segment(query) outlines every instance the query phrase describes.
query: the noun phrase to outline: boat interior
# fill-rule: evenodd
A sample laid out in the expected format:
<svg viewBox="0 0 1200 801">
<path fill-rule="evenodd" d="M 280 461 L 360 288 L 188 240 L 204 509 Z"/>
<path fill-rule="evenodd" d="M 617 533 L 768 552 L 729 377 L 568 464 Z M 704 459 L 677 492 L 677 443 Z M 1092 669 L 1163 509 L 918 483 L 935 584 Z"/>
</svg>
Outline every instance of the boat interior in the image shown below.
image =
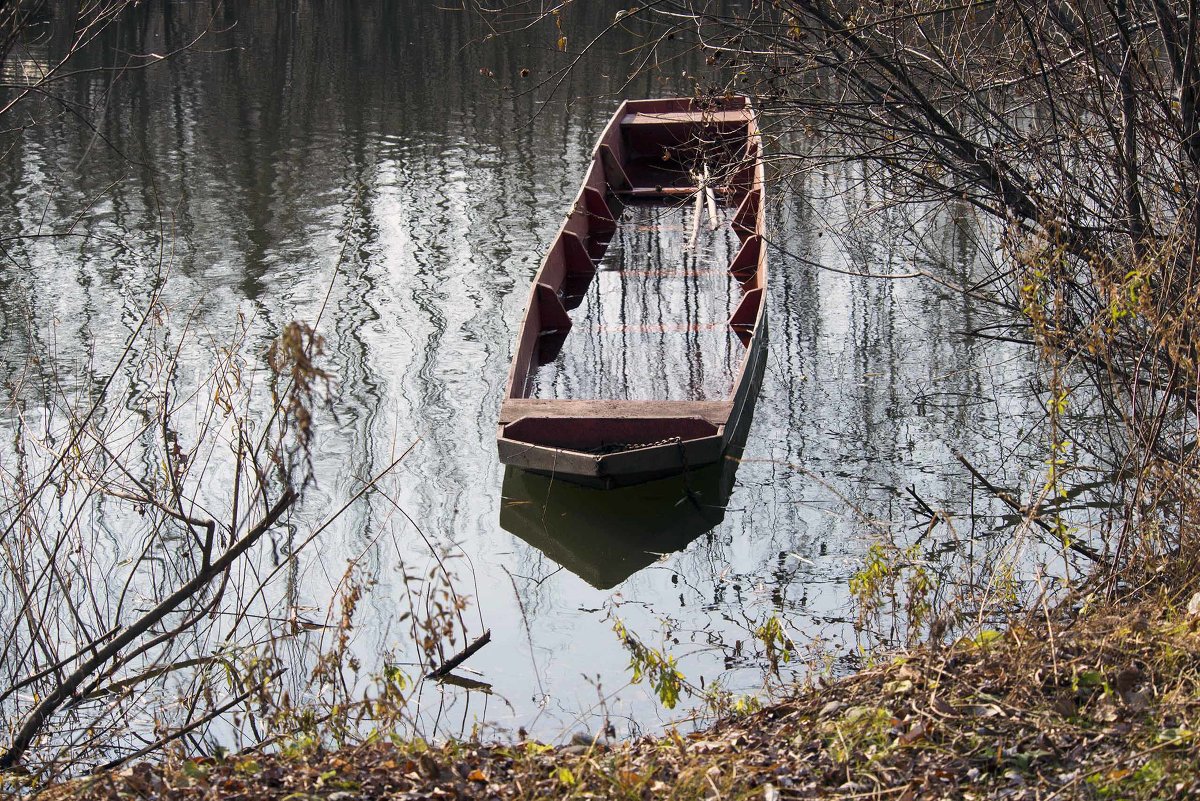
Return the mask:
<svg viewBox="0 0 1200 801">
<path fill-rule="evenodd" d="M 702 224 L 694 243 L 689 243 L 692 204 L 685 200 L 669 199 L 632 199 L 620 205 L 620 224 L 591 276 L 565 280 L 558 296 L 573 323 L 569 328 L 539 337 L 535 365 L 528 373 L 526 397 L 547 399 L 682 400 L 719 400 L 729 396 L 744 347 L 728 323 L 743 295 L 739 282 L 726 268 L 740 243 L 728 225 L 731 209 L 717 204 L 718 229 Z"/>
<path fill-rule="evenodd" d="M 728 400 L 739 381 L 763 300 L 762 177 L 761 144 L 754 114 L 743 97 L 705 106 L 688 99 L 627 101 L 603 132 L 575 202 L 537 274 L 521 329 L 508 390 L 508 399 L 690 402 Z M 668 421 L 666 414 L 631 425 L 662 434 L 665 425 L 690 429 L 672 434 L 686 438 L 706 435 L 693 429 L 698 423 L 714 434 L 720 419 Z M 543 420 L 536 441 L 554 440 L 557 447 L 583 447 L 588 435 L 564 419 L 551 433 Z M 511 416 L 503 436 L 525 441 L 520 422 Z"/>
</svg>

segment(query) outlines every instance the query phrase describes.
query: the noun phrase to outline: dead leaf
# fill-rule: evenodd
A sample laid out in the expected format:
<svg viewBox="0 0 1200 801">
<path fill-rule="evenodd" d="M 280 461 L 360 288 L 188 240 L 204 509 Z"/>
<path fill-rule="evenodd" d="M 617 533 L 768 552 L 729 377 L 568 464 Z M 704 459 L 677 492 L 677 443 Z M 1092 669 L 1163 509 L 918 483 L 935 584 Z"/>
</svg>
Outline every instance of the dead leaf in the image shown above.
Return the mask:
<svg viewBox="0 0 1200 801">
<path fill-rule="evenodd" d="M 1132 711 L 1136 713 L 1144 711 L 1149 707 L 1151 698 L 1151 691 L 1148 687 L 1135 691 L 1130 691 L 1121 695 L 1122 700 Z"/>
<path fill-rule="evenodd" d="M 899 739 L 902 744 L 907 746 L 925 738 L 926 732 L 926 728 L 923 722 L 918 722 L 906 732 L 901 735 Z"/>
<path fill-rule="evenodd" d="M 619 770 L 617 776 L 619 781 L 625 785 L 637 785 L 641 784 L 645 781 L 645 777 L 638 773 L 630 770 Z"/>
<path fill-rule="evenodd" d="M 478 769 L 471 770 L 467 777 L 469 781 L 485 783 L 489 781 L 488 776 L 482 771 Z"/>
<path fill-rule="evenodd" d="M 1069 718 L 1075 716 L 1078 710 L 1075 700 L 1074 693 L 1067 691 L 1062 691 L 1055 699 L 1051 706 L 1059 715 L 1065 718 Z"/>
<path fill-rule="evenodd" d="M 1110 723 L 1119 719 L 1120 713 L 1116 705 L 1113 700 L 1107 697 L 1101 697 L 1089 712 L 1089 716 L 1094 720 L 1099 722 Z"/>
<path fill-rule="evenodd" d="M 839 701 L 833 700 L 824 705 L 818 714 L 822 718 L 827 718 L 836 715 L 846 708 L 847 704 Z"/>
<path fill-rule="evenodd" d="M 994 704 L 980 704 L 967 707 L 968 713 L 974 716 L 988 718 L 999 716 L 1003 714 L 1001 708 Z"/>
<path fill-rule="evenodd" d="M 955 708 L 949 703 L 939 696 L 932 696 L 930 700 L 930 707 L 939 714 L 944 715 L 951 715 L 955 714 Z"/>
</svg>

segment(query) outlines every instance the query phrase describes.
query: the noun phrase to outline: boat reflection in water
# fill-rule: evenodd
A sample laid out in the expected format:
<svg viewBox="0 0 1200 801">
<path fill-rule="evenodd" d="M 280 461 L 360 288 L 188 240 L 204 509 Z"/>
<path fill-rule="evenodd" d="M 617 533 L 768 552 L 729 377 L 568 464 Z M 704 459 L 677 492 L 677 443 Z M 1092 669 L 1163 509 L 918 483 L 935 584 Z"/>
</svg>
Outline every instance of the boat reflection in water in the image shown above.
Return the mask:
<svg viewBox="0 0 1200 801">
<path fill-rule="evenodd" d="M 510 467 L 506 468 L 501 499 L 500 525 L 598 589 L 610 589 L 666 554 L 680 550 L 722 522 L 726 506 L 733 487 L 738 460 L 729 454 L 721 461 L 689 473 L 634 486 L 609 490 L 589 488 Z"/>
<path fill-rule="evenodd" d="M 749 401 L 741 414 L 725 456 L 720 461 L 674 476 L 633 486 L 610 489 L 595 489 L 511 467 L 505 469 L 499 518 L 500 526 L 544 553 L 547 557 L 599 589 L 610 589 L 667 554 L 681 550 L 722 522 L 733 489 L 766 358 L 759 360 Z"/>
</svg>

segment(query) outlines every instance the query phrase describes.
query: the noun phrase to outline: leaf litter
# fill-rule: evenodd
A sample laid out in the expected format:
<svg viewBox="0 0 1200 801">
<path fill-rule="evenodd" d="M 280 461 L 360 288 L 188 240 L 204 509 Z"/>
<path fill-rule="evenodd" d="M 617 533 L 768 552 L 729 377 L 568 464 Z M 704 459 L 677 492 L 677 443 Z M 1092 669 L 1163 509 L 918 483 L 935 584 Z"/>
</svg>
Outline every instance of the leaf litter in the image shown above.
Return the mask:
<svg viewBox="0 0 1200 801">
<path fill-rule="evenodd" d="M 319 747 L 170 764 L 143 763 L 51 787 L 37 796 L 40 801 L 114 801 L 118 799 L 270 799 L 274 800 L 619 798 L 640 799 L 960 798 L 965 799 L 1200 798 L 1200 620 L 1194 598 L 1162 595 L 1038 625 L 1012 626 L 1005 634 L 913 649 L 846 678 L 801 688 L 758 711 L 725 719 L 690 735 L 674 730 L 629 741 L 553 747 L 531 741 L 504 743 L 452 742 L 432 747 L 420 741 L 371 744 L 331 751 Z"/>
</svg>

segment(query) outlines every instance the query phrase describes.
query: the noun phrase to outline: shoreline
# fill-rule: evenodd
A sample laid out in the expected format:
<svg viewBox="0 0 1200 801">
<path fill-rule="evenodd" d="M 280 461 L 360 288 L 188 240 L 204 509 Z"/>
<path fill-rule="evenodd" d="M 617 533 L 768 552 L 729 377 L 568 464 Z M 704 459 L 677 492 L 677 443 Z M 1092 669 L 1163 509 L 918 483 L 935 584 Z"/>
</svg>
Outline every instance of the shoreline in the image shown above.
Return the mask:
<svg viewBox="0 0 1200 801">
<path fill-rule="evenodd" d="M 674 732 L 611 744 L 549 746 L 534 742 L 508 744 L 456 742 L 431 747 L 419 741 L 362 745 L 339 750 L 293 749 L 274 754 L 188 761 L 173 765 L 140 764 L 50 787 L 35 796 L 41 801 L 98 801 L 121 798 L 335 799 L 484 798 L 510 799 L 565 798 L 783 799 L 788 798 L 1183 798 L 1200 796 L 1200 593 L 1160 590 L 1149 596 L 1115 602 L 1081 615 L 983 634 L 942 648 L 919 646 L 882 664 L 814 688 L 796 688 L 793 695 L 749 714 L 725 719 L 688 736 Z"/>
</svg>

